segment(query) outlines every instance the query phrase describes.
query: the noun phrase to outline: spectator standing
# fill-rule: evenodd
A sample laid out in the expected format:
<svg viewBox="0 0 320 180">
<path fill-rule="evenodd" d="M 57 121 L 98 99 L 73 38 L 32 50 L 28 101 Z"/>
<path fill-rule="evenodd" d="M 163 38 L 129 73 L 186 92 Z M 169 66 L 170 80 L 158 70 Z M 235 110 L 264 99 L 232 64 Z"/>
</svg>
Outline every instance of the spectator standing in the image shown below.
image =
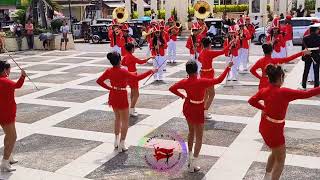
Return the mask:
<svg viewBox="0 0 320 180">
<path fill-rule="evenodd" d="M 298 9 L 296 10 L 297 14 L 297 17 L 303 17 L 305 12 L 304 8 L 302 8 L 302 4 L 300 4 Z"/>
<path fill-rule="evenodd" d="M 4 50 L 5 46 L 4 42 L 5 44 L 5 38 L 4 40 L 5 34 L 5 33 L 1 27 L 0 28 L 0 52 L 1 54 Z"/>
<path fill-rule="evenodd" d="M 253 22 L 252 20 L 252 23 L 256 29 L 257 28 L 260 26 L 260 22 L 257 15 L 256 17 L 255 15 Z"/>
<path fill-rule="evenodd" d="M 152 9 L 151 12 L 151 19 L 153 20 L 157 19 L 157 15 L 155 11 Z"/>
<path fill-rule="evenodd" d="M 69 27 L 67 22 L 65 22 L 63 27 L 62 25 L 60 29 L 60 30 L 62 33 L 60 45 L 60 50 L 62 50 L 62 44 L 64 41 L 65 46 L 65 50 L 66 50 L 68 41 L 68 37 L 67 36 L 69 31 Z"/>
<path fill-rule="evenodd" d="M 34 43 L 34 28 L 31 20 L 30 18 L 25 26 L 26 33 L 26 37 L 28 45 L 29 50 L 30 49 L 33 49 Z"/>
<path fill-rule="evenodd" d="M 14 32 L 16 39 L 18 47 L 18 50 L 21 51 L 22 49 L 22 30 L 23 28 L 22 23 L 21 25 L 19 21 L 16 21 L 18 22 L 14 24 Z"/>
</svg>

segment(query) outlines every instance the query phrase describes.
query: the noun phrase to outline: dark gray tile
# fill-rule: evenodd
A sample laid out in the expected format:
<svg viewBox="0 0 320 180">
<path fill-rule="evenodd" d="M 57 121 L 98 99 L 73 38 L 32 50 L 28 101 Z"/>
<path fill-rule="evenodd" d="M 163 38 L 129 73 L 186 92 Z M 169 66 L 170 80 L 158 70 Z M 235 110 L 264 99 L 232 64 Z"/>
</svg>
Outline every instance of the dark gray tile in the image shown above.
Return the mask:
<svg viewBox="0 0 320 180">
<path fill-rule="evenodd" d="M 60 68 L 65 67 L 64 65 L 57 65 L 49 64 L 51 65 L 47 64 L 39 64 L 41 65 L 36 65 L 24 68 L 26 69 L 24 70 L 39 71 L 49 71 Z"/>
<path fill-rule="evenodd" d="M 92 64 L 105 65 L 111 65 L 110 61 L 106 58 L 106 59 L 92 63 Z"/>
<path fill-rule="evenodd" d="M 235 100 L 234 100 L 215 99 L 214 99 L 213 103 L 210 108 L 209 111 L 214 114 L 224 115 L 237 116 L 253 117 L 258 111 L 258 110 L 254 108 L 247 103 L 247 101 Z"/>
<path fill-rule="evenodd" d="M 14 80 L 16 80 L 20 78 L 21 74 L 20 72 L 16 73 L 18 72 L 11 72 L 9 76 L 9 79 Z M 28 76 L 31 76 L 35 74 L 32 73 L 28 73 L 27 71 Z M 28 81 L 28 78 L 25 78 L 25 81 Z"/>
<path fill-rule="evenodd" d="M 69 88 L 61 90 L 39 97 L 39 99 L 53 100 L 57 101 L 61 101 L 76 102 L 83 103 L 87 101 L 91 100 L 95 98 L 103 95 L 106 94 L 105 92 L 101 91 L 90 90 L 78 89 L 67 89 Z"/>
<path fill-rule="evenodd" d="M 107 53 L 100 53 L 97 52 L 93 53 L 89 53 L 78 55 L 76 56 L 79 57 L 106 57 Z"/>
<path fill-rule="evenodd" d="M 313 156 L 320 157 L 320 150 L 319 152 L 320 146 L 320 131 L 315 130 L 301 129 L 290 128 L 286 128 L 285 130 L 286 146 L 287 150 L 286 148 L 287 153 L 292 154 L 308 156 Z M 265 144 L 262 149 L 264 151 L 270 151 Z"/>
<path fill-rule="evenodd" d="M 99 87 L 101 86 L 96 83 L 96 79 L 92 80 L 91 80 L 84 83 L 79 84 L 79 85 L 88 86 L 94 86 Z"/>
<path fill-rule="evenodd" d="M 38 91 L 34 86 L 30 85 L 25 85 L 20 89 L 16 89 L 15 92 L 15 96 L 18 97 L 26 95 L 31 93 L 38 92 Z M 41 86 L 37 86 L 39 90 L 43 90 L 48 88 L 46 87 Z"/>
<path fill-rule="evenodd" d="M 286 165 L 284 168 L 282 175 L 280 178 L 280 180 L 315 180 L 319 179 L 320 170 L 318 169 L 312 169 L 294 166 L 290 166 Z M 244 178 L 242 179 L 245 180 L 258 180 L 263 179 L 263 177 L 265 173 L 265 169 L 266 163 L 254 162 L 253 162 Z"/>
<path fill-rule="evenodd" d="M 19 165 L 24 167 L 43 170 L 53 172 L 59 169 L 68 164 L 82 155 L 103 143 L 101 142 L 91 141 L 85 140 L 54 136 L 39 134 L 34 134 L 17 141 L 15 148 L 15 156 L 19 161 Z"/>
<path fill-rule="evenodd" d="M 95 74 L 99 73 L 99 74 L 103 72 L 106 68 L 102 67 L 90 66 L 78 66 L 80 67 L 71 68 L 73 69 L 63 70 L 66 72 L 79 74 L 82 73 L 88 73 Z"/>
<path fill-rule="evenodd" d="M 286 118 L 287 120 L 298 121 L 315 122 L 319 123 L 320 121 L 320 111 L 319 107 L 310 105 L 304 105 L 290 104 L 287 113 Z M 301 111 L 302 110 L 304 111 Z"/>
<path fill-rule="evenodd" d="M 222 146 L 227 147 L 231 145 L 231 144 L 236 138 L 243 129 L 245 126 L 245 124 L 223 122 L 210 120 L 205 122 L 204 127 L 203 144 L 205 144 L 217 146 Z M 151 137 L 158 134 L 166 134 L 172 132 L 172 131 L 177 133 L 186 141 L 187 141 L 188 133 L 188 128 L 187 121 L 183 118 L 172 118 L 167 122 L 159 127 L 155 130 L 149 134 L 148 133 L 147 137 Z"/>
<path fill-rule="evenodd" d="M 11 59 L 12 56 L 14 59 L 17 58 L 22 57 L 18 55 L 11 55 L 11 57 L 7 55 L 1 55 L 0 57 L 0 61 L 1 59 L 2 61 Z"/>
<path fill-rule="evenodd" d="M 255 94 L 258 90 L 258 87 L 256 86 L 232 86 L 234 87 L 225 86 L 227 87 L 221 86 L 220 87 L 216 89 L 216 94 L 232 95 L 247 96 L 251 96 Z"/>
<path fill-rule="evenodd" d="M 144 87 L 143 88 L 143 89 L 150 90 L 155 90 L 168 91 L 169 88 L 175 83 L 177 82 L 170 81 L 160 82 L 155 81 L 150 84 Z"/>
<path fill-rule="evenodd" d="M 52 62 L 55 63 L 81 63 L 86 62 L 92 60 L 92 59 L 77 58 L 74 58 L 70 57 L 72 58 L 66 58 L 55 61 Z"/>
<path fill-rule="evenodd" d="M 26 123 L 33 123 L 40 120 L 53 115 L 67 109 L 68 108 L 53 106 L 40 105 L 32 104 L 28 104 L 22 103 L 17 105 L 17 115 L 16 120 L 17 122 Z"/>
<path fill-rule="evenodd" d="M 156 179 L 193 180 L 201 180 L 218 159 L 217 157 L 205 156 L 199 156 L 199 163 L 201 167 L 201 171 L 197 173 L 189 173 L 187 170 L 187 164 L 186 162 L 180 171 L 176 171 L 172 174 L 160 173 L 152 169 L 146 162 L 143 155 L 149 154 L 153 154 L 154 150 L 140 147 L 130 147 L 127 153 L 123 153 L 119 154 L 86 176 L 86 178 L 99 180 L 106 179 L 149 179 L 147 180 Z M 142 151 L 143 153 L 138 153 Z"/>
<path fill-rule="evenodd" d="M 85 112 L 64 121 L 54 126 L 59 127 L 61 127 L 73 129 L 77 129 L 84 130 L 101 132 L 108 133 L 113 133 L 114 131 L 114 120 L 115 122 L 114 113 L 112 112 L 101 111 L 95 110 L 89 110 Z M 129 127 L 133 126 L 134 125 L 149 116 L 140 114 L 139 115 L 138 117 L 130 117 L 129 120 Z"/>
<path fill-rule="evenodd" d="M 69 73 L 65 74 L 51 74 L 41 77 L 34 79 L 32 80 L 36 82 L 48 83 L 52 83 L 61 84 L 76 80 L 82 77 Z"/>
<path fill-rule="evenodd" d="M 142 108 L 157 109 L 161 109 L 165 107 L 171 103 L 177 100 L 178 98 L 179 97 L 168 95 L 163 95 L 145 94 L 140 94 L 138 102 L 136 106 L 138 108 Z"/>
<path fill-rule="evenodd" d="M 227 65 L 224 63 L 213 63 L 213 67 L 215 70 L 218 69 L 224 70 L 225 69 Z M 216 60 L 215 58 L 214 62 Z"/>
</svg>

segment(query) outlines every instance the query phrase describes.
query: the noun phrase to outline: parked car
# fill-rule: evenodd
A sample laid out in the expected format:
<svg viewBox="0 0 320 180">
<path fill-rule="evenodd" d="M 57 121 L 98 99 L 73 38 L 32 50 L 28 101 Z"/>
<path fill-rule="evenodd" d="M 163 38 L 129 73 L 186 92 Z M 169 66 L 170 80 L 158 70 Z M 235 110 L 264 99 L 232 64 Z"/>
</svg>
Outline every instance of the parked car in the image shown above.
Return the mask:
<svg viewBox="0 0 320 180">
<path fill-rule="evenodd" d="M 105 41 L 109 41 L 108 32 L 107 33 L 108 29 L 108 27 L 111 25 L 101 24 L 90 25 L 91 31 L 90 30 L 91 34 L 90 35 L 92 43 L 99 43 L 105 40 Z"/>
<path fill-rule="evenodd" d="M 293 19 L 292 17 L 293 35 L 293 44 L 301 45 L 302 43 L 303 36 L 305 32 L 309 27 L 310 26 L 313 19 L 317 19 L 319 21 L 320 19 L 316 17 L 294 17 Z M 265 43 L 266 42 L 266 38 L 268 34 L 268 32 L 269 26 L 265 27 L 258 28 L 256 29 L 255 38 L 254 36 L 253 42 L 257 42 L 261 44 Z M 284 20 L 280 20 L 280 25 L 284 25 Z"/>
<path fill-rule="evenodd" d="M 205 21 L 205 22 L 209 30 L 211 26 L 214 26 L 216 29 L 216 34 L 214 35 L 210 33 L 208 33 L 208 35 L 212 40 L 213 43 L 211 44 L 215 47 L 222 47 L 224 42 L 225 31 L 225 27 L 223 23 L 222 19 L 211 18 L 207 18 Z"/>
<path fill-rule="evenodd" d="M 96 24 L 104 24 L 108 25 L 112 23 L 112 19 L 97 19 L 96 22 Z"/>
</svg>

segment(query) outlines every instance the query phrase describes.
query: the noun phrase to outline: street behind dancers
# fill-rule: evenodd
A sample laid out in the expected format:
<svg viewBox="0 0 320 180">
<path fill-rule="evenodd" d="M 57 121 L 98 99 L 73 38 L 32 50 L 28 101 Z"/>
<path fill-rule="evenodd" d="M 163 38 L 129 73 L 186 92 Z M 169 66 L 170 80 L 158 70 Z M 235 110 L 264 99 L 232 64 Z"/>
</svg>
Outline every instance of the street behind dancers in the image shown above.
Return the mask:
<svg viewBox="0 0 320 180">
<path fill-rule="evenodd" d="M 123 152 L 127 150 L 125 145 L 125 141 L 128 129 L 129 117 L 129 106 L 126 88 L 129 82 L 138 81 L 143 79 L 152 74 L 157 72 L 157 70 L 150 70 L 146 72 L 139 75 L 132 73 L 125 69 L 121 67 L 121 55 L 117 52 L 112 52 L 107 54 L 107 57 L 113 67 L 106 69 L 104 73 L 98 78 L 96 82 L 102 87 L 110 91 L 109 96 L 108 103 L 113 109 L 115 117 L 115 125 L 114 129 L 115 135 L 114 147 L 117 148 L 119 152 Z M 110 81 L 110 85 L 105 83 L 106 79 Z"/>
</svg>

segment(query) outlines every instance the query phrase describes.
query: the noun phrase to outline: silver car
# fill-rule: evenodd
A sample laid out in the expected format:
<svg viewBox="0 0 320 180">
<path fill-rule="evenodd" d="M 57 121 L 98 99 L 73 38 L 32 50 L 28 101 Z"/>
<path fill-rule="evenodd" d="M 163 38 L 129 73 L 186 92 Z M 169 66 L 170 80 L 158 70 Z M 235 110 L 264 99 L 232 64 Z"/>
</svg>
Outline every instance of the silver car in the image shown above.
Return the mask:
<svg viewBox="0 0 320 180">
<path fill-rule="evenodd" d="M 297 44 L 301 46 L 304 33 L 305 33 L 311 24 L 313 20 L 315 20 L 319 21 L 320 19 L 316 17 L 294 17 L 293 19 L 292 17 L 293 35 L 293 44 Z M 268 24 L 266 27 L 261 27 L 256 29 L 255 38 L 254 36 L 253 42 L 257 42 L 261 44 L 265 43 L 267 35 L 267 31 L 269 28 Z M 280 24 L 284 24 L 284 20 L 280 20 Z"/>
</svg>

